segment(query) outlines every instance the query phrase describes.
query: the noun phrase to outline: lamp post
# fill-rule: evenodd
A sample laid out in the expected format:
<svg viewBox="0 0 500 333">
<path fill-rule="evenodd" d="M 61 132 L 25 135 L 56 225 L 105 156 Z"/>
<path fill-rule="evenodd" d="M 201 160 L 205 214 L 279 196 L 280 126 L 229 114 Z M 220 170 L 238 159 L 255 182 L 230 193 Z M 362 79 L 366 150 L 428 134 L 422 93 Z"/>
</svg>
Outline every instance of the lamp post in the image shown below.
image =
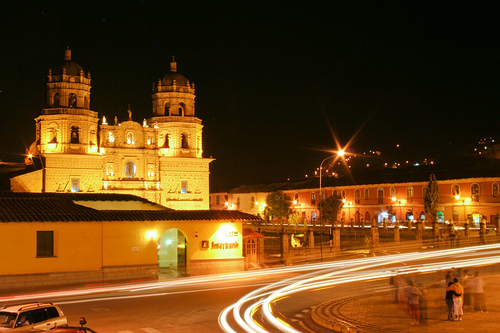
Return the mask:
<svg viewBox="0 0 500 333">
<path fill-rule="evenodd" d="M 322 262 L 323 259 L 323 244 L 322 240 L 323 224 L 322 203 L 323 198 L 322 191 L 322 170 L 323 164 L 325 161 L 334 157 L 339 157 L 344 155 L 344 150 L 340 150 L 336 152 L 336 155 L 329 156 L 324 159 L 323 160 L 320 165 L 319 170 L 319 192 L 320 200 L 319 204 L 320 214 L 320 250 L 321 252 L 320 256 Z"/>
</svg>

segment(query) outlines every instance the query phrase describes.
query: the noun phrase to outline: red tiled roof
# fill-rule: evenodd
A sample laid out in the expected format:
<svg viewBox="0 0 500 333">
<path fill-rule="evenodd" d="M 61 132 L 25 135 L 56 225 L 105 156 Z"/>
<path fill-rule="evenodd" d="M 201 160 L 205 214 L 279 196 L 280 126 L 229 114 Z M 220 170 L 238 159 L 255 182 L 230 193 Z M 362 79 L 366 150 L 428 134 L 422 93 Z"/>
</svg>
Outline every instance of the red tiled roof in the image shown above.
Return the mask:
<svg viewBox="0 0 500 333">
<path fill-rule="evenodd" d="M 146 202 L 148 200 L 130 195 L 115 195 L 87 194 L 25 193 L 0 192 L 0 222 L 56 222 L 103 221 L 220 221 L 257 221 L 261 219 L 253 215 L 237 211 L 207 210 L 113 210 L 106 211 L 97 210 L 76 204 L 73 200 L 80 201 L 120 201 L 139 201 Z"/>
<path fill-rule="evenodd" d="M 265 238 L 265 236 L 257 232 L 252 229 L 248 228 L 243 228 L 243 238 Z"/>
</svg>

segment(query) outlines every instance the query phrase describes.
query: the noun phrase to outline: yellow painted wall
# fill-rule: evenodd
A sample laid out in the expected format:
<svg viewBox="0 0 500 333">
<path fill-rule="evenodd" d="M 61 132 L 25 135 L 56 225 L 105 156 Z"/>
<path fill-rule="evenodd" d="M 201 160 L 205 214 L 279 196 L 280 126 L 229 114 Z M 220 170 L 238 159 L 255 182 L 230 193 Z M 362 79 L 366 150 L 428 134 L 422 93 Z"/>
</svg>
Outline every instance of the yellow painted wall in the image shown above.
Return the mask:
<svg viewBox="0 0 500 333">
<path fill-rule="evenodd" d="M 187 273 L 190 274 L 190 259 L 219 259 L 242 258 L 242 223 L 224 223 L 208 221 L 176 222 L 152 221 L 128 222 L 12 222 L 0 224 L 0 251 L 2 255 L 2 265 L 0 265 L 0 275 L 23 274 L 100 270 L 104 267 L 110 267 L 144 265 L 157 264 L 157 242 L 162 233 L 171 228 L 180 229 L 186 237 L 187 249 Z M 36 258 L 37 231 L 54 231 L 54 257 L 48 258 Z M 237 242 L 238 246 L 231 249 L 212 249 L 212 242 L 219 243 L 232 243 Z M 202 240 L 208 240 L 210 244 L 208 249 L 202 249 Z"/>
<path fill-rule="evenodd" d="M 0 265 L 0 275 L 42 273 L 76 271 L 96 270 L 101 268 L 101 248 L 101 228 L 100 223 L 92 222 L 79 222 L 41 223 L 37 222 L 23 223 L 12 222 L 0 224 L 0 251 L 2 255 L 2 265 Z M 36 258 L 37 231 L 54 231 L 54 251 L 55 257 L 47 258 Z"/>
</svg>

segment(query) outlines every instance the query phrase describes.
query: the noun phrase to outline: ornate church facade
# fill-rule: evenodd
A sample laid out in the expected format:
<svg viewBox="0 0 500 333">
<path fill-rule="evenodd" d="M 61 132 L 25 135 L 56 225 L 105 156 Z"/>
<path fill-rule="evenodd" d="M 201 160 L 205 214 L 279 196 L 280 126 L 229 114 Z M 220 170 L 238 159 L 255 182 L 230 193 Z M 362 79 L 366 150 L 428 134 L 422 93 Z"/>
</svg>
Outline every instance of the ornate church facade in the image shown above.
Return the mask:
<svg viewBox="0 0 500 333">
<path fill-rule="evenodd" d="M 71 59 L 71 50 L 66 48 L 64 62 L 48 72 L 46 106 L 36 119 L 36 140 L 29 149 L 29 161 L 39 165 L 39 169 L 11 179 L 11 190 L 18 192 L 81 192 L 133 194 L 170 208 L 182 210 L 209 209 L 209 163 L 214 159 L 202 157 L 202 121 L 195 116 L 195 85 L 177 71 L 177 64 L 174 59 L 170 64 L 170 72 L 153 85 L 152 100 L 152 117 L 140 123 L 133 121 L 130 107 L 128 120 L 120 123 L 115 119 L 111 125 L 105 117 L 99 118 L 98 112 L 90 110 L 91 88 L 91 75 Z"/>
</svg>

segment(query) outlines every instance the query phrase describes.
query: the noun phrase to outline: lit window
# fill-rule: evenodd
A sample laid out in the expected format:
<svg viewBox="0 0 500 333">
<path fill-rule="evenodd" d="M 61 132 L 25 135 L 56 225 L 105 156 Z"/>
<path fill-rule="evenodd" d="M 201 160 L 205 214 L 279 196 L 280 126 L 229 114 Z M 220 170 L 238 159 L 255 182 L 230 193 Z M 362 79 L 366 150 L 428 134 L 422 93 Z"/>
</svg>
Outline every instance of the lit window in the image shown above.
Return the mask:
<svg viewBox="0 0 500 333">
<path fill-rule="evenodd" d="M 181 181 L 181 193 L 188 193 L 188 181 Z"/>
<path fill-rule="evenodd" d="M 109 176 L 113 176 L 114 174 L 114 167 L 113 163 L 107 163 L 106 166 L 106 175 Z"/>
<path fill-rule="evenodd" d="M 477 184 L 473 184 L 471 187 L 471 197 L 472 201 L 477 202 L 479 201 L 479 197 L 480 193 L 479 185 Z"/>
<path fill-rule="evenodd" d="M 80 179 L 78 178 L 71 178 L 71 192 L 79 192 L 80 190 Z"/>
<path fill-rule="evenodd" d="M 409 202 L 413 202 L 414 192 L 414 191 L 413 187 L 408 187 L 407 190 L 407 201 Z"/>
<path fill-rule="evenodd" d="M 316 203 L 316 193 L 314 192 L 312 193 L 311 194 L 311 205 L 315 205 Z"/>
<path fill-rule="evenodd" d="M 136 164 L 132 161 L 127 161 L 125 164 L 125 175 L 127 178 L 131 178 L 135 177 L 137 170 Z"/>
<path fill-rule="evenodd" d="M 154 177 L 155 175 L 155 165 L 153 164 L 148 164 L 148 177 Z"/>
<path fill-rule="evenodd" d="M 114 143 L 115 139 L 113 132 L 108 132 L 108 140 L 110 143 Z"/>
</svg>

